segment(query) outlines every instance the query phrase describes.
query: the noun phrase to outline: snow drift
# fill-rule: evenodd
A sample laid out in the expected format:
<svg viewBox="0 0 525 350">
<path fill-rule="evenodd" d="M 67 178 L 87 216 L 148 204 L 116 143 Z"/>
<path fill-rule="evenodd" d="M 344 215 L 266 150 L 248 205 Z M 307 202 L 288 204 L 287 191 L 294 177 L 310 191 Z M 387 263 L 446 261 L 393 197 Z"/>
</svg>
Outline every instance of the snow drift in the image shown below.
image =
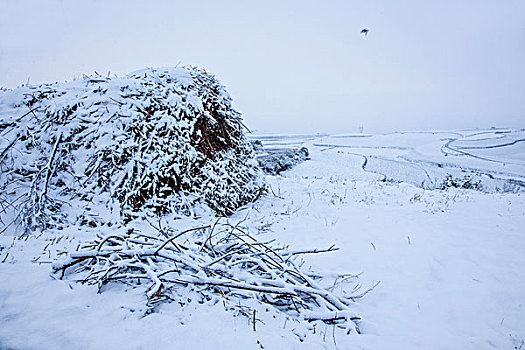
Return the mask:
<svg viewBox="0 0 525 350">
<path fill-rule="evenodd" d="M 120 78 L 92 76 L 70 82 L 21 87 L 17 89 L 0 91 L 0 201 L 4 207 L 2 220 L 21 224 L 26 232 L 36 227 L 58 227 L 73 222 L 95 226 L 134 218 L 138 212 L 146 210 L 153 213 L 191 213 L 199 204 L 205 204 L 220 215 L 228 215 L 238 208 L 256 199 L 264 189 L 264 181 L 251 144 L 244 136 L 241 114 L 234 109 L 229 94 L 216 78 L 203 70 L 191 67 L 161 69 L 145 69 Z"/>
</svg>

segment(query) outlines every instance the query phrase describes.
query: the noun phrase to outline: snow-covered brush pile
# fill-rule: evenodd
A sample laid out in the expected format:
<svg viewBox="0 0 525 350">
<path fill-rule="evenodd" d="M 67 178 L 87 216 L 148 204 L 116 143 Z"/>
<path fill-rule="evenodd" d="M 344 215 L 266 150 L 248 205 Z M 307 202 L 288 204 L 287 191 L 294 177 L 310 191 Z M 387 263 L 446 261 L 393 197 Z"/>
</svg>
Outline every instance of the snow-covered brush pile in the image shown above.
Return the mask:
<svg viewBox="0 0 525 350">
<path fill-rule="evenodd" d="M 254 155 L 253 147 L 244 137 L 241 116 L 232 106 L 231 98 L 215 77 L 200 69 L 180 67 L 165 69 L 146 69 L 121 78 L 93 76 L 70 82 L 21 87 L 17 89 L 0 91 L 0 208 L 3 225 L 21 223 L 25 233 L 37 227 L 59 227 L 73 223 L 87 224 L 91 227 L 131 220 L 144 210 L 158 214 L 169 212 L 190 213 L 197 205 L 205 204 L 221 215 L 229 215 L 236 209 L 256 199 L 264 189 L 263 177 Z"/>
<path fill-rule="evenodd" d="M 309 155 L 309 151 L 306 147 L 294 148 L 263 149 L 263 147 L 261 143 L 254 142 L 255 147 L 259 147 L 260 154 L 256 157 L 262 169 L 265 174 L 277 175 L 282 173 L 282 172 L 290 169 L 298 164 L 307 160 Z"/>
<path fill-rule="evenodd" d="M 473 176 L 466 175 L 461 178 L 452 176 L 453 175 L 448 174 L 443 181 L 438 187 L 439 189 L 444 190 L 451 188 L 469 189 L 474 190 L 481 191 L 483 190 L 483 186 L 480 180 L 476 181 L 471 177 Z"/>
<path fill-rule="evenodd" d="M 188 295 L 197 295 L 199 303 L 214 303 L 221 302 L 237 304 L 244 299 L 254 298 L 300 320 L 326 322 L 336 324 L 348 331 L 357 331 L 355 323 L 359 318 L 349 310 L 352 302 L 366 293 L 354 294 L 355 290 L 347 292 L 344 287 L 351 285 L 346 283 L 357 276 L 335 275 L 327 282 L 328 277 L 311 272 L 303 272 L 296 260 L 299 255 L 335 251 L 334 247 L 322 250 L 291 251 L 286 247 L 272 246 L 272 242 L 259 242 L 238 225 L 216 224 L 211 227 L 201 227 L 179 232 L 157 228 L 158 232 L 151 234 L 137 229 L 103 236 L 80 247 L 64 261 L 54 265 L 55 272 L 62 277 L 67 276 L 81 282 L 98 285 L 100 291 L 107 283 L 120 282 L 147 289 L 146 293 L 150 306 L 160 301 L 173 300 L 185 305 Z M 147 288 L 140 281 L 147 282 Z"/>
</svg>

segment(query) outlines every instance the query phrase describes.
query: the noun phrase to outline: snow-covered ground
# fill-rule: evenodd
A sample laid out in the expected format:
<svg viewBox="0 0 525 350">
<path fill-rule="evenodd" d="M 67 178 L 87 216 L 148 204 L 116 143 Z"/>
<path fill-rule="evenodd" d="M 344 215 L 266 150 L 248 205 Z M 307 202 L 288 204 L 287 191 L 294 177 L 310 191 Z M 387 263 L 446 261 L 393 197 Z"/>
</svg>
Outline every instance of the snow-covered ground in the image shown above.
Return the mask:
<svg viewBox="0 0 525 350">
<path fill-rule="evenodd" d="M 361 316 L 360 334 L 350 333 L 332 325 L 321 325 L 310 331 L 302 324 L 259 304 L 243 302 L 257 310 L 256 331 L 250 319 L 225 309 L 227 304 L 165 303 L 151 313 L 146 312 L 144 291 L 113 284 L 97 295 L 97 287 L 84 285 L 51 274 L 50 262 L 83 241 L 93 238 L 95 232 L 66 230 L 59 236 L 46 234 L 18 239 L 8 230 L 0 236 L 0 349 L 230 349 L 281 349 L 285 348 L 310 349 L 525 349 L 525 130 L 489 130 L 397 133 L 381 135 L 350 134 L 342 135 L 259 135 L 266 147 L 308 146 L 311 159 L 278 176 L 267 176 L 272 192 L 229 218 L 232 223 L 240 222 L 260 240 L 273 239 L 294 249 L 339 247 L 339 251 L 304 256 L 305 264 L 317 272 L 360 274 L 351 282 L 362 286 L 358 293 L 376 287 L 354 303 L 353 310 Z M 457 179 L 467 177 L 483 186 L 483 191 L 456 189 L 438 190 L 448 174 Z M 181 228 L 196 224 L 190 218 L 177 222 Z M 215 218 L 201 217 L 199 223 L 211 223 Z"/>
</svg>

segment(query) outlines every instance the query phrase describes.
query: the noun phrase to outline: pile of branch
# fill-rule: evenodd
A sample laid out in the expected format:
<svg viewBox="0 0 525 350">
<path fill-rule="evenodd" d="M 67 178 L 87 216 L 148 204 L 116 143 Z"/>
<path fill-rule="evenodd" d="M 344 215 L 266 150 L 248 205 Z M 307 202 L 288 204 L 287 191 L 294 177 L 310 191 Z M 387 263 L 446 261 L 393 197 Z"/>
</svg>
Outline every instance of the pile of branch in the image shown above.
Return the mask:
<svg viewBox="0 0 525 350">
<path fill-rule="evenodd" d="M 257 199 L 264 189 L 264 181 L 251 144 L 245 137 L 241 114 L 236 111 L 226 90 L 214 76 L 201 69 L 190 67 L 147 69 L 122 77 L 91 76 L 70 82 L 21 87 L 17 89 L 0 91 L 0 221 L 11 210 L 27 228 L 59 226 L 66 205 L 78 200 L 77 207 L 90 206 L 90 213 L 98 211 L 98 216 L 105 218 L 112 216 L 127 221 L 133 219 L 139 211 L 146 210 L 155 214 L 174 213 L 191 214 L 195 207 L 204 204 L 220 215 L 229 215 L 238 208 Z M 99 208 L 105 208 L 112 213 L 101 213 Z"/>
<path fill-rule="evenodd" d="M 321 321 L 336 324 L 348 331 L 356 331 L 356 322 L 359 318 L 350 309 L 352 302 L 367 292 L 357 295 L 346 295 L 334 292 L 335 285 L 356 277 L 351 275 L 333 275 L 330 290 L 321 286 L 325 277 L 315 273 L 302 271 L 296 260 L 299 255 L 336 251 L 335 246 L 322 250 L 291 251 L 286 247 L 272 247 L 272 242 L 259 242 L 238 226 L 216 225 L 196 228 L 177 233 L 166 231 L 148 234 L 134 230 L 121 234 L 108 235 L 86 244 L 68 256 L 67 260 L 53 266 L 56 273 L 61 274 L 61 278 L 68 275 L 81 282 L 98 285 L 100 292 L 105 284 L 118 281 L 137 286 L 143 281 L 150 281 L 146 293 L 149 305 L 166 300 L 186 300 L 188 288 L 200 295 L 201 303 L 254 298 L 300 320 Z"/>
</svg>

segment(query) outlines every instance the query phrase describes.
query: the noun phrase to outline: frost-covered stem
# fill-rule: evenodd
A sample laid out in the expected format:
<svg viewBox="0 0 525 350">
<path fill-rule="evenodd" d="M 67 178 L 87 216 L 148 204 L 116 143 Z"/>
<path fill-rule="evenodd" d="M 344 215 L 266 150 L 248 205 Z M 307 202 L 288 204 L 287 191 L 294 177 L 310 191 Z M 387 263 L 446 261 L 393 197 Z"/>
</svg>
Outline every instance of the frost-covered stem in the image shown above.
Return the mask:
<svg viewBox="0 0 525 350">
<path fill-rule="evenodd" d="M 323 292 L 322 294 L 318 294 L 320 295 L 340 310 L 344 310 L 347 309 L 347 305 L 346 305 L 338 298 L 333 295 L 333 294 L 319 286 L 318 283 L 309 277 L 305 275 L 301 275 L 309 285 L 315 290 L 322 290 Z M 295 269 L 298 270 L 297 266 L 292 262 L 290 262 Z"/>
<path fill-rule="evenodd" d="M 169 279 L 165 279 L 165 281 L 174 283 L 183 284 L 205 285 L 216 286 L 220 286 L 229 288 L 246 290 L 250 291 L 261 292 L 265 293 L 287 295 L 294 296 L 298 295 L 294 291 L 286 288 L 276 287 L 261 286 L 232 281 L 227 281 L 219 279 L 201 277 L 189 276 L 181 276 L 173 280 Z"/>
<path fill-rule="evenodd" d="M 293 251 L 289 251 L 285 253 L 282 254 L 283 257 L 288 257 L 286 260 L 288 261 L 291 257 L 296 255 L 311 254 L 321 253 L 326 252 L 330 252 L 339 250 L 339 248 L 338 248 L 333 245 L 326 249 L 310 249 Z"/>
<path fill-rule="evenodd" d="M 245 248 L 239 248 L 239 249 L 229 252 L 223 255 L 207 264 L 202 267 L 205 269 L 206 269 L 217 263 L 226 258 L 229 256 L 242 252 L 244 249 Z M 242 245 L 240 246 L 242 247 Z"/>
<path fill-rule="evenodd" d="M 357 295 L 352 296 L 347 298 L 353 301 L 356 299 L 362 298 L 364 296 L 376 288 L 381 282 L 379 281 L 374 284 L 374 285 L 363 292 Z"/>
<path fill-rule="evenodd" d="M 154 284 L 146 293 L 146 294 L 149 300 L 150 299 L 158 295 L 161 291 L 163 287 L 163 285 L 161 281 L 158 277 L 156 273 L 148 266 L 145 264 L 139 264 L 140 267 L 145 271 L 146 271 L 146 275 L 154 282 Z"/>
<path fill-rule="evenodd" d="M 211 239 L 217 225 L 222 218 L 223 217 L 219 217 L 215 222 L 211 228 L 210 232 L 208 236 L 202 243 L 198 251 L 200 254 L 208 241 L 210 242 L 210 246 L 213 251 L 212 243 Z"/>
<path fill-rule="evenodd" d="M 155 254 L 157 253 L 161 250 L 168 244 L 177 238 L 187 233 L 194 231 L 202 230 L 203 229 L 210 228 L 210 224 L 206 226 L 189 229 L 184 231 L 165 241 L 155 252 Z"/>
<path fill-rule="evenodd" d="M 40 197 L 40 201 L 41 203 L 43 199 L 47 194 L 49 180 L 52 174 L 52 166 L 58 147 L 58 146 L 61 141 L 62 137 L 62 133 L 60 133 L 57 138 L 54 145 L 52 153 L 48 162 L 46 166 L 47 169 L 45 181 L 43 190 Z"/>
<path fill-rule="evenodd" d="M 99 243 L 96 250 L 99 251 L 100 251 L 103 245 L 107 242 L 113 238 L 117 238 L 123 240 L 124 240 L 124 237 L 117 235 L 108 235 Z"/>
<path fill-rule="evenodd" d="M 2 152 L 0 155 L 0 162 L 3 161 L 4 156 L 6 155 L 8 151 L 16 142 L 19 138 L 19 136 L 17 136 Z"/>
</svg>

